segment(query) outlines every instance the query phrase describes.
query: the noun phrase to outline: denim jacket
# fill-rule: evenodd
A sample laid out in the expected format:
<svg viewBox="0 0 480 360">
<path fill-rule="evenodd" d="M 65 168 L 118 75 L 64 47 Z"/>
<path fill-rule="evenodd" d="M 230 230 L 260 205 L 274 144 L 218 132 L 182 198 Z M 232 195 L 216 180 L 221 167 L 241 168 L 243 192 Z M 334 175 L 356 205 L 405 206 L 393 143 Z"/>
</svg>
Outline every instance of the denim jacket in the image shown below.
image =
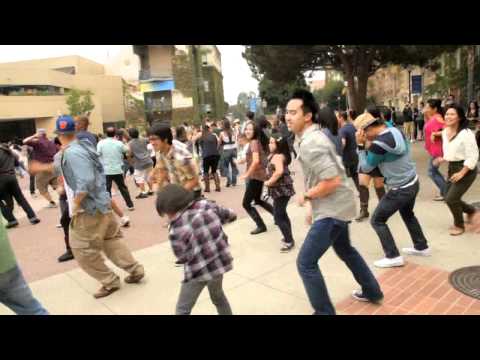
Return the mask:
<svg viewBox="0 0 480 360">
<path fill-rule="evenodd" d="M 82 140 L 74 140 L 63 152 L 56 154 L 54 162 L 55 170 L 58 175 L 63 175 L 65 181 L 75 194 L 75 196 L 80 193 L 87 193 L 81 204 L 82 209 L 89 214 L 94 215 L 98 211 L 104 214 L 111 211 L 111 200 L 106 189 L 106 178 L 103 166 L 100 161 L 95 148 L 88 141 Z"/>
</svg>

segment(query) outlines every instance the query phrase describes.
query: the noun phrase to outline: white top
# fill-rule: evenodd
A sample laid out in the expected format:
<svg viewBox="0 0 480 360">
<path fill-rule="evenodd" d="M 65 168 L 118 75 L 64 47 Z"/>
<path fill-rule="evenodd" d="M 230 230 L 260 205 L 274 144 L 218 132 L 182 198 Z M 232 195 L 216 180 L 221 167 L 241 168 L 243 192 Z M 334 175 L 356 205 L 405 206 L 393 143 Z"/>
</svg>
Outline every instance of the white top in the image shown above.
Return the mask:
<svg viewBox="0 0 480 360">
<path fill-rule="evenodd" d="M 449 143 L 445 128 L 442 132 L 443 148 L 444 159 L 449 162 L 458 161 L 464 161 L 464 166 L 468 167 L 469 169 L 474 170 L 479 159 L 479 152 L 474 133 L 469 129 L 461 130 Z"/>
<path fill-rule="evenodd" d="M 222 133 L 222 137 L 223 147 L 224 150 L 229 150 L 236 149 L 237 147 L 235 136 L 235 135 L 232 131 L 232 139 L 231 137 L 232 142 L 233 143 L 229 144 L 230 140 L 228 136 L 224 133 Z"/>
<path fill-rule="evenodd" d="M 74 193 L 72 189 L 70 188 L 66 182 L 65 180 L 64 183 L 64 188 L 66 193 L 68 206 L 69 214 L 70 218 L 73 217 L 73 213 L 72 215 L 74 204 Z"/>
<path fill-rule="evenodd" d="M 155 149 L 154 149 L 152 144 L 150 142 L 147 146 L 147 150 L 151 151 L 150 152 L 151 157 L 156 157 L 156 154 Z"/>
</svg>

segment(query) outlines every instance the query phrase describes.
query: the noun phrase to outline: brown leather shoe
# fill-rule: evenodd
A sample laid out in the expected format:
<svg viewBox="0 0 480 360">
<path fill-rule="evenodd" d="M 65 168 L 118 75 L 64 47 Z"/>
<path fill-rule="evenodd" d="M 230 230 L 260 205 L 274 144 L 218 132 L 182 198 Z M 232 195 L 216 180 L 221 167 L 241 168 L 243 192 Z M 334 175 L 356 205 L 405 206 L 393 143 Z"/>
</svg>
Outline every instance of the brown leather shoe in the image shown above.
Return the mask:
<svg viewBox="0 0 480 360">
<path fill-rule="evenodd" d="M 139 274 L 135 274 L 127 276 L 124 280 L 126 283 L 131 284 L 138 283 L 144 278 L 145 274 L 143 273 Z"/>
<path fill-rule="evenodd" d="M 103 286 L 102 286 L 97 293 L 93 294 L 94 298 L 98 299 L 101 298 L 106 297 L 120 289 L 120 287 L 113 287 L 109 289 L 108 289 Z"/>
</svg>

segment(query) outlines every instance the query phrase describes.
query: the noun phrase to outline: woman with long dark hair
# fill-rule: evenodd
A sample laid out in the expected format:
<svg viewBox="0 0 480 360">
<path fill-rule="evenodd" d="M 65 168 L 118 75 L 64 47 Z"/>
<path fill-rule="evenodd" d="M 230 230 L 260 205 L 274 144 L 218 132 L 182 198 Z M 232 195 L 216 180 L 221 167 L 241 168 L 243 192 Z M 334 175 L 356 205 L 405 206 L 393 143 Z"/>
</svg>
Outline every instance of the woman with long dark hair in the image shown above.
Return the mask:
<svg viewBox="0 0 480 360">
<path fill-rule="evenodd" d="M 226 187 L 232 186 L 236 186 L 237 182 L 238 169 L 236 165 L 235 160 L 237 156 L 237 145 L 236 136 L 229 120 L 224 118 L 223 123 L 222 130 L 220 134 L 220 144 L 223 148 L 223 161 L 222 166 L 225 174 L 227 178 L 227 182 Z"/>
<path fill-rule="evenodd" d="M 336 116 L 334 112 L 328 107 L 320 109 L 317 118 L 318 123 L 321 127 L 321 131 L 325 133 L 335 146 L 336 151 L 338 156 L 342 156 L 342 152 L 343 152 L 341 139 L 338 133 L 338 121 Z"/>
<path fill-rule="evenodd" d="M 289 252 L 294 246 L 294 239 L 293 239 L 291 222 L 288 216 L 287 210 L 287 206 L 290 199 L 295 193 L 291 176 L 288 167 L 292 161 L 289 147 L 288 140 L 278 135 L 272 135 L 269 144 L 270 155 L 268 159 L 269 161 L 267 169 L 268 175 L 268 181 L 264 183 L 268 188 L 269 195 L 273 200 L 273 206 L 275 223 L 280 229 L 283 235 L 281 252 Z"/>
<path fill-rule="evenodd" d="M 218 138 L 211 130 L 211 129 L 208 125 L 204 125 L 201 138 L 200 137 L 199 143 L 202 152 L 203 166 L 203 176 L 205 184 L 205 192 L 210 192 L 210 174 L 212 174 L 214 179 L 216 189 L 214 191 L 221 192 L 220 183 L 220 178 L 217 172 L 218 165 L 220 158 Z"/>
<path fill-rule="evenodd" d="M 425 141 L 425 148 L 430 156 L 428 175 L 432 180 L 439 190 L 440 195 L 433 199 L 436 201 L 443 201 L 446 190 L 446 180 L 439 170 L 439 166 L 434 165 L 440 163 L 435 159 L 442 158 L 443 154 L 442 141 L 442 131 L 446 125 L 443 116 L 443 110 L 441 106 L 441 100 L 437 99 L 429 99 L 423 110 L 426 121 L 424 129 Z"/>
<path fill-rule="evenodd" d="M 466 117 L 469 121 L 469 128 L 473 130 L 475 130 L 480 120 L 479 106 L 477 102 L 476 101 L 472 101 L 469 103 L 469 107 L 467 112 Z"/>
<path fill-rule="evenodd" d="M 247 181 L 246 188 L 242 204 L 244 208 L 258 227 L 251 232 L 252 236 L 267 231 L 266 225 L 258 212 L 251 204 L 253 200 L 257 206 L 258 204 L 273 215 L 273 207 L 261 198 L 264 183 L 267 177 L 266 172 L 267 159 L 269 140 L 264 132 L 259 126 L 250 121 L 245 128 L 245 134 L 249 142 L 249 147 L 246 154 L 247 166 L 247 172 L 239 179 Z"/>
<path fill-rule="evenodd" d="M 476 142 L 475 135 L 468 127 L 468 120 L 462 107 L 456 104 L 452 104 L 447 107 L 445 118 L 445 128 L 442 132 L 443 148 L 443 158 L 436 161 L 448 161 L 448 180 L 446 190 L 445 200 L 454 218 L 454 226 L 450 228 L 450 235 L 455 236 L 462 235 L 465 231 L 465 227 L 463 213 L 467 213 L 469 221 L 472 221 L 474 215 L 476 210 L 473 206 L 462 201 L 462 196 L 466 193 L 473 183 L 477 175 L 476 167 L 479 159 L 479 150 Z"/>
</svg>

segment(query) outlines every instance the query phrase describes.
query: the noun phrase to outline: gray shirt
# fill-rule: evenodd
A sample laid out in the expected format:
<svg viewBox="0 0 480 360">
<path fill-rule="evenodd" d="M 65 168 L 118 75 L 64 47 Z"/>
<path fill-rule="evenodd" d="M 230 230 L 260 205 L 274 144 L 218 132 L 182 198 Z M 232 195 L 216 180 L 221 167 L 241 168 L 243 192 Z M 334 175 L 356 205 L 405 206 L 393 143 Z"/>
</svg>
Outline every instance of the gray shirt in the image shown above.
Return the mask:
<svg viewBox="0 0 480 360">
<path fill-rule="evenodd" d="M 147 147 L 148 143 L 146 139 L 141 138 L 137 138 L 130 141 L 128 144 L 131 150 L 133 158 L 133 165 L 134 169 L 139 170 L 144 170 L 149 168 L 153 166 L 153 162 L 150 155 L 150 152 Z"/>
<path fill-rule="evenodd" d="M 319 182 L 341 176 L 341 185 L 331 194 L 325 197 L 315 199 L 311 201 L 314 222 L 325 218 L 332 218 L 343 221 L 351 221 L 355 216 L 356 210 L 353 190 L 349 187 L 342 162 L 341 158 L 337 155 L 334 145 L 328 138 L 319 128 L 317 124 L 314 124 L 305 130 L 304 134 L 300 137 L 298 159 L 300 162 L 303 170 L 306 190 L 316 186 Z"/>
</svg>

